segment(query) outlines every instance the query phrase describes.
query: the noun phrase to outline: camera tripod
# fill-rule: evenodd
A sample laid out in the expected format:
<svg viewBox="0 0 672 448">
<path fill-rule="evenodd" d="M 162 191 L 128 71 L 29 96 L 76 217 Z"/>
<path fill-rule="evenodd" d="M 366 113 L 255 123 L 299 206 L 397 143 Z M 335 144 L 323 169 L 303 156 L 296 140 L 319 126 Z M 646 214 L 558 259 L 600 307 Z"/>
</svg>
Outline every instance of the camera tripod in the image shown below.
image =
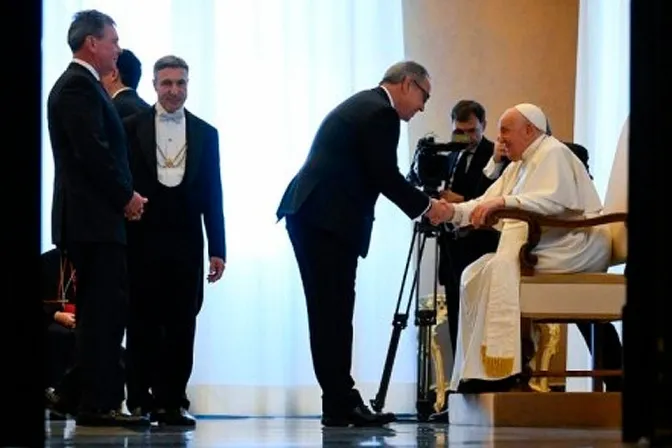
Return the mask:
<svg viewBox="0 0 672 448">
<path fill-rule="evenodd" d="M 385 401 L 402 330 L 407 327 L 412 302 L 415 297 L 415 325 L 419 327 L 418 338 L 417 379 L 417 393 L 416 408 L 419 421 L 428 421 L 433 411 L 433 400 L 431 386 L 432 379 L 430 350 L 431 340 L 431 328 L 437 323 L 437 304 L 439 244 L 435 244 L 434 257 L 434 273 L 432 305 L 421 310 L 419 298 L 419 275 L 426 242 L 428 238 L 436 238 L 440 232 L 440 228 L 431 224 L 424 216 L 420 221 L 416 221 L 407 257 L 393 320 L 393 329 L 380 384 L 377 394 L 370 402 L 374 411 L 381 412 L 385 405 Z M 410 291 L 403 312 L 401 308 L 405 285 L 408 275 L 415 244 L 419 245 L 416 268 L 412 278 Z"/>
</svg>

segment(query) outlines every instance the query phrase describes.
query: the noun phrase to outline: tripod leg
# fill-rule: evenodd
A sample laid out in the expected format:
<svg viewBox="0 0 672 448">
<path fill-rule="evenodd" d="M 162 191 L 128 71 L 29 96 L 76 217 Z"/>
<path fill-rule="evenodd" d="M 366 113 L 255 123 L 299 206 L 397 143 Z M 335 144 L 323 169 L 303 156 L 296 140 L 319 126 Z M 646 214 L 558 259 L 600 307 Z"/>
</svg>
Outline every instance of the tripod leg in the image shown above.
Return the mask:
<svg viewBox="0 0 672 448">
<path fill-rule="evenodd" d="M 416 399 L 416 409 L 419 421 L 428 421 L 430 417 L 434 412 L 434 403 L 437 397 L 433 396 L 431 388 L 432 378 L 432 365 L 431 352 L 433 332 L 433 328 L 436 324 L 436 318 L 438 286 L 438 276 L 439 246 L 437 241 L 434 252 L 433 294 L 431 303 L 423 309 L 420 309 L 420 301 L 416 299 L 416 324 L 419 328 L 418 335 L 417 382 Z"/>
<path fill-rule="evenodd" d="M 417 223 L 416 224 L 411 242 L 410 247 L 396 309 L 393 321 L 393 329 L 387 354 L 379 389 L 374 399 L 370 401 L 372 409 L 376 412 L 381 412 L 384 407 L 387 394 L 393 366 L 397 351 L 402 330 L 407 326 L 410 303 L 413 297 L 414 292 L 417 288 L 417 284 L 418 270 L 414 273 L 409 296 L 409 302 L 406 308 L 406 313 L 400 313 L 399 310 L 405 282 L 410 266 L 410 262 L 413 249 L 416 238 L 419 234 L 419 227 Z M 426 239 L 423 234 L 420 245 L 418 258 L 421 258 Z"/>
</svg>

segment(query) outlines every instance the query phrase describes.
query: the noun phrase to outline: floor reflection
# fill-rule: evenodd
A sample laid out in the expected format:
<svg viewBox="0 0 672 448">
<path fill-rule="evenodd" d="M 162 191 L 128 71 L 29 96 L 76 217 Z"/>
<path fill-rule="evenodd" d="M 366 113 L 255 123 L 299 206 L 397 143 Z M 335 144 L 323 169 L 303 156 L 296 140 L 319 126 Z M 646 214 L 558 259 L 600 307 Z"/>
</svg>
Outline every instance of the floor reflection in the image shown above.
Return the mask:
<svg viewBox="0 0 672 448">
<path fill-rule="evenodd" d="M 134 430 L 118 428 L 99 428 L 77 427 L 73 420 L 46 422 L 46 447 L 104 446 L 141 447 L 309 447 L 410 447 L 460 446 L 479 447 L 517 447 L 526 446 L 538 448 L 551 447 L 616 447 L 625 446 L 620 441 L 620 430 L 583 430 L 559 429 L 458 427 L 440 424 L 395 423 L 386 428 L 322 428 L 318 419 L 307 419 L 238 418 L 234 419 L 200 419 L 196 429 L 163 428 L 155 427 L 143 430 Z"/>
</svg>

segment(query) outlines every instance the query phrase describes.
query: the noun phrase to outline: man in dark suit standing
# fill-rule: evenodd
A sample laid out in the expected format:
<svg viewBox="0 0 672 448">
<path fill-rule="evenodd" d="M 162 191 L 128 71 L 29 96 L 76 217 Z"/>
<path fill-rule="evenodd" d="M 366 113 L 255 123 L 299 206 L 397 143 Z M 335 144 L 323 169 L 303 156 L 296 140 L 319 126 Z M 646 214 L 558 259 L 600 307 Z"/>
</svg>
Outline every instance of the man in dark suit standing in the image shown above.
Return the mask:
<svg viewBox="0 0 672 448">
<path fill-rule="evenodd" d="M 115 69 L 102 77 L 102 81 L 103 85 L 110 96 L 114 105 L 122 119 L 144 110 L 151 108 L 137 93 L 137 88 L 141 78 L 142 70 L 141 62 L 131 50 L 123 48 L 117 60 Z"/>
<path fill-rule="evenodd" d="M 485 108 L 474 100 L 461 100 L 452 108 L 451 117 L 453 133 L 467 136 L 470 143 L 466 149 L 449 153 L 447 160 L 445 187 L 440 196 L 448 202 L 459 203 L 481 196 L 497 178 L 490 179 L 484 175 L 483 169 L 493 156 L 494 144 L 483 135 L 487 125 Z M 464 234 L 455 232 L 448 224 L 437 240 L 440 245 L 439 278 L 441 284 L 445 287 L 447 312 L 450 336 L 453 354 L 456 346 L 459 309 L 459 288 L 461 274 L 466 267 L 483 255 L 496 250 L 499 239 L 499 232 L 489 229 L 477 229 Z"/>
<path fill-rule="evenodd" d="M 148 415 L 161 424 L 185 426 L 193 426 L 197 421 L 188 413 L 189 403 L 185 391 L 192 371 L 194 341 L 197 315 L 201 308 L 203 297 L 204 270 L 203 255 L 204 248 L 203 223 L 207 234 L 207 247 L 210 263 L 206 279 L 212 284 L 220 279 L 225 267 L 226 251 L 218 134 L 216 129 L 184 108 L 187 92 L 189 67 L 184 60 L 175 56 L 166 56 L 155 62 L 153 83 L 159 99 L 154 107 L 126 119 L 124 123 L 129 141 L 130 163 L 136 189 L 150 201 L 142 220 L 129 224 L 129 265 L 131 280 L 131 317 L 127 333 L 128 373 L 128 407 L 135 415 Z"/>
<path fill-rule="evenodd" d="M 445 204 L 429 197 L 406 181 L 397 167 L 397 150 L 401 120 L 408 121 L 419 111 L 423 111 L 430 94 L 431 86 L 427 70 L 416 62 L 397 63 L 388 69 L 378 87 L 355 94 L 330 112 L 319 127 L 306 161 L 285 192 L 277 211 L 278 219 L 286 218 L 287 229 L 300 270 L 307 304 L 312 358 L 316 376 L 323 392 L 323 407 L 322 424 L 326 426 L 379 426 L 395 420 L 392 414 L 373 414 L 364 404 L 351 376 L 352 341 L 353 337 L 352 323 L 355 297 L 355 281 L 358 257 L 367 257 L 377 198 L 381 194 L 392 200 L 411 220 L 424 216 L 433 222 L 438 221 L 445 210 Z"/>
<path fill-rule="evenodd" d="M 68 43 L 75 58 L 54 85 L 49 95 L 47 108 L 49 131 L 53 151 L 55 172 L 52 212 L 52 240 L 71 260 L 78 276 L 78 301 L 76 333 L 77 342 L 76 369 L 80 380 L 67 382 L 81 386 L 81 400 L 75 400 L 76 393 L 63 390 L 59 404 L 72 410 L 77 407 L 77 424 L 97 426 L 122 425 L 146 425 L 149 421 L 118 413 L 124 397 L 124 381 L 120 361 L 128 298 L 127 281 L 125 216 L 130 219 L 140 219 L 146 199 L 133 190 L 122 123 L 100 82 L 100 77 L 114 69 L 119 50 L 115 23 L 109 16 L 94 10 L 77 13 L 68 31 Z"/>
</svg>

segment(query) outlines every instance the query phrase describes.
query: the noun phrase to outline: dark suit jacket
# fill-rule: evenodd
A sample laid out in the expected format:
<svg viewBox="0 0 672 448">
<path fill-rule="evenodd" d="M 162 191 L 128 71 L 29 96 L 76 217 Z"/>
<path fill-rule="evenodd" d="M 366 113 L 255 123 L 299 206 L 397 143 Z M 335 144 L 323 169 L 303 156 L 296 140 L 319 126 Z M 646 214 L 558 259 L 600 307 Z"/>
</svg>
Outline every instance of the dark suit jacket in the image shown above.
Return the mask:
<svg viewBox="0 0 672 448">
<path fill-rule="evenodd" d="M 581 145 L 575 143 L 569 142 L 562 142 L 582 161 L 592 180 L 592 175 L 589 168 L 589 154 L 587 148 Z"/>
<path fill-rule="evenodd" d="M 131 89 L 119 92 L 112 100 L 114 105 L 122 119 L 126 118 L 144 110 L 151 108 L 151 106 L 142 99 L 137 93 L 137 91 Z"/>
<path fill-rule="evenodd" d="M 476 148 L 466 173 L 464 182 L 457 189 L 453 188 L 454 192 L 463 196 L 466 201 L 479 197 L 495 182 L 486 177 L 483 173 L 483 169 L 493 155 L 494 149 L 494 143 L 486 138 L 483 137 Z M 460 151 L 455 151 L 448 154 L 447 161 L 447 175 L 446 183 L 449 181 L 450 175 L 458 162 Z"/>
<path fill-rule="evenodd" d="M 53 242 L 58 245 L 68 242 L 110 242 L 126 244 L 124 208 L 133 196 L 132 182 L 123 127 L 118 114 L 102 86 L 86 68 L 73 61 L 56 82 L 49 95 L 47 107 L 47 114 L 55 171 L 52 212 L 52 232 Z"/>
<path fill-rule="evenodd" d="M 299 213 L 308 222 L 332 232 L 346 244 L 351 245 L 362 257 L 366 257 L 369 247 L 376 201 L 381 193 L 388 198 L 412 219 L 422 214 L 429 204 L 429 198 L 406 181 L 399 171 L 397 163 L 397 151 L 400 129 L 400 120 L 396 111 L 391 105 L 384 90 L 379 87 L 355 94 L 330 112 L 319 127 L 306 161 L 286 190 L 277 211 L 278 218 Z"/>
<path fill-rule="evenodd" d="M 185 110 L 187 150 L 186 171 L 182 182 L 190 199 L 190 203 L 203 217 L 208 243 L 208 256 L 215 256 L 226 260 L 225 229 L 224 221 L 218 133 L 215 128 L 196 116 Z M 148 208 L 152 203 L 152 197 L 156 194 L 158 174 L 157 170 L 155 108 L 151 107 L 146 110 L 125 119 L 124 124 L 128 139 L 130 164 L 133 175 L 135 190 L 148 199 Z M 130 225 L 141 227 L 146 223 L 141 220 Z M 202 242 L 202 231 L 200 237 Z"/>
</svg>

